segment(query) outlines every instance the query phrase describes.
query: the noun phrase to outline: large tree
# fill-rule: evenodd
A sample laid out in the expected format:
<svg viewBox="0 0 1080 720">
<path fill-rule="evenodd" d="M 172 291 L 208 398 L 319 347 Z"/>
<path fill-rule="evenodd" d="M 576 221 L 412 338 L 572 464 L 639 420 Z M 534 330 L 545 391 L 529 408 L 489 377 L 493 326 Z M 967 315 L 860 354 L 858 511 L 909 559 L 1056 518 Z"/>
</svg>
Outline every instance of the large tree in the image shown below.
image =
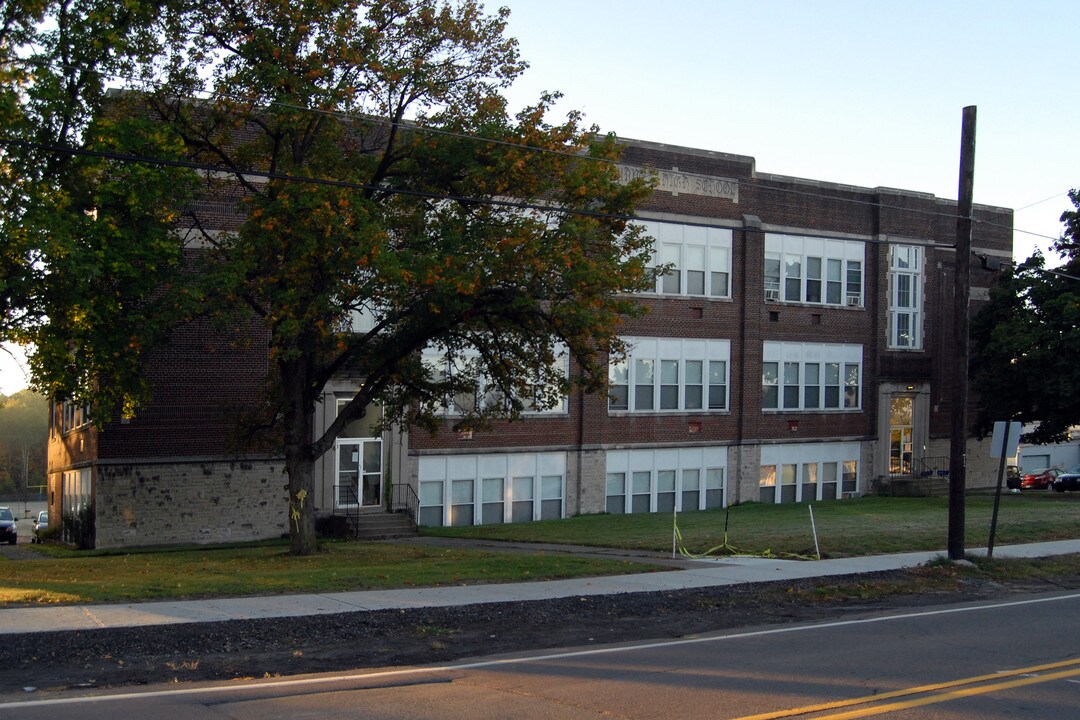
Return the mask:
<svg viewBox="0 0 1080 720">
<path fill-rule="evenodd" d="M 344 427 L 377 403 L 385 423 L 433 425 L 450 397 L 474 396 L 483 382 L 483 400 L 458 407 L 461 427 L 555 402 L 574 382 L 595 390 L 603 385 L 620 318 L 638 310 L 630 294 L 649 285 L 648 239 L 625 221 L 648 188 L 618 182 L 616 142 L 583 125 L 577 113 L 554 125 L 547 119 L 554 95 L 511 115 L 501 93 L 525 68 L 514 40 L 505 36 L 506 9 L 490 14 L 470 0 L 227 0 L 211 4 L 179 0 L 162 4 L 144 43 L 130 49 L 130 75 L 153 81 L 115 99 L 85 124 L 92 137 L 115 147 L 107 156 L 81 156 L 87 165 L 108 167 L 117 194 L 159 199 L 157 215 L 139 204 L 135 215 L 145 226 L 133 230 L 97 197 L 110 187 L 92 175 L 93 215 L 71 213 L 79 227 L 68 230 L 40 219 L 74 257 L 95 256 L 84 240 L 108 218 L 110 243 L 134 242 L 134 232 L 155 234 L 172 224 L 191 252 L 148 251 L 149 257 L 124 259 L 122 269 L 154 268 L 117 286 L 128 291 L 121 304 L 147 315 L 147 331 L 137 333 L 126 318 L 106 330 L 98 318 L 31 323 L 39 351 L 33 366 L 40 387 L 105 404 L 139 399 L 136 370 L 169 326 L 196 316 L 235 320 L 237 313 L 261 323 L 269 336 L 268 408 L 286 458 L 293 552 L 315 550 L 311 470 Z M 345 372 L 357 379 L 357 393 L 320 437 L 310 434 L 326 382 Z M 206 216 L 204 202 L 188 203 L 178 224 L 160 181 L 185 187 L 173 161 L 198 172 L 201 194 L 219 214 Z M 114 361 L 85 367 L 72 349 L 71 337 L 113 354 Z M 70 294 L 75 275 L 45 258 L 46 284 Z M 422 350 L 437 349 L 456 372 L 439 372 L 420 361 Z M 94 378 L 102 373 L 122 374 L 123 398 Z M 576 371 L 567 378 L 555 358 L 565 351 Z M 132 148 L 130 138 L 148 136 L 156 147 Z"/>
<path fill-rule="evenodd" d="M 188 170 L 165 165 L 151 166 L 124 161 L 125 155 L 151 156 L 165 162 L 180 160 L 184 149 L 178 135 L 144 115 L 106 117 L 107 84 L 162 51 L 161 2 L 67 1 L 27 0 L 3 3 L 0 33 L 0 289 L 0 338 L 35 346 L 31 361 L 36 387 L 45 394 L 94 406 L 100 418 L 118 405 L 129 410 L 147 391 L 140 369 L 141 349 L 162 339 L 177 314 L 159 292 L 179 267 L 177 244 L 170 228 L 179 218 L 177 209 L 194 186 Z"/>
<path fill-rule="evenodd" d="M 1080 425 L 1080 356 L 1080 191 L 1074 190 L 1069 193 L 1075 209 L 1064 212 L 1061 219 L 1065 226 L 1062 235 L 1052 248 L 1066 262 L 1052 269 L 1047 268 L 1045 259 L 1039 252 L 1017 267 L 1004 270 L 991 292 L 991 300 L 972 322 L 972 345 L 971 378 L 979 398 L 978 429 L 985 434 L 996 420 L 1017 420 L 1033 426 L 1024 441 L 1040 443 L 1060 442 L 1067 437 L 1070 427 Z"/>
</svg>

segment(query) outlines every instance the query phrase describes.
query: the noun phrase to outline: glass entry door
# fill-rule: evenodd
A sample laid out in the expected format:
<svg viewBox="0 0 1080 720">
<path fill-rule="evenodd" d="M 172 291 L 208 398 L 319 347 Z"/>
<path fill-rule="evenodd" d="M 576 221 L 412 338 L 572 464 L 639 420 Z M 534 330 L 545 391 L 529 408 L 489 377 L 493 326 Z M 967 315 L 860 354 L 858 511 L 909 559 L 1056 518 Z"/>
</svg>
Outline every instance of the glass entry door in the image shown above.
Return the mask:
<svg viewBox="0 0 1080 720">
<path fill-rule="evenodd" d="M 336 462 L 335 499 L 338 507 L 372 507 L 382 505 L 382 439 L 343 438 L 336 441 Z"/>
<path fill-rule="evenodd" d="M 913 414 L 914 398 L 910 396 L 895 396 L 891 398 L 890 427 L 890 450 L 889 463 L 890 475 L 897 476 L 908 476 L 912 474 L 912 442 L 914 418 Z"/>
</svg>

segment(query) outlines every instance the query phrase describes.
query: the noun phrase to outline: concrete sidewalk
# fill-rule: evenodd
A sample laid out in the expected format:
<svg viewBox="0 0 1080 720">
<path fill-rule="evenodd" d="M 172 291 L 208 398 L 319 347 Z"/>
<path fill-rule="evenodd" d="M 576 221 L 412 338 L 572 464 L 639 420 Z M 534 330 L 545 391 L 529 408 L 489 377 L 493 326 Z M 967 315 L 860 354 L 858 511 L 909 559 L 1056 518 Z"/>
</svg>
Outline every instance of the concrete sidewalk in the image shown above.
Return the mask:
<svg viewBox="0 0 1080 720">
<path fill-rule="evenodd" d="M 274 596 L 102 605 L 80 605 L 0 609 L 0 634 L 27 633 L 286 617 L 391 609 L 465 605 L 494 602 L 508 602 L 623 593 L 663 591 L 856 574 L 919 566 L 945 554 L 941 552 L 919 552 L 811 561 L 802 561 L 744 557 L 690 560 L 665 558 L 678 569 L 651 573 L 538 582 Z M 1039 557 L 1080 552 L 1080 539 L 994 548 L 995 558 Z M 505 546 L 501 549 L 522 551 L 567 552 L 574 554 L 634 557 L 649 562 L 665 561 L 664 556 L 653 553 L 639 554 L 591 548 Z M 971 555 L 986 555 L 984 548 L 967 550 Z M 497 543 L 484 543 L 485 549 L 500 549 Z"/>
</svg>

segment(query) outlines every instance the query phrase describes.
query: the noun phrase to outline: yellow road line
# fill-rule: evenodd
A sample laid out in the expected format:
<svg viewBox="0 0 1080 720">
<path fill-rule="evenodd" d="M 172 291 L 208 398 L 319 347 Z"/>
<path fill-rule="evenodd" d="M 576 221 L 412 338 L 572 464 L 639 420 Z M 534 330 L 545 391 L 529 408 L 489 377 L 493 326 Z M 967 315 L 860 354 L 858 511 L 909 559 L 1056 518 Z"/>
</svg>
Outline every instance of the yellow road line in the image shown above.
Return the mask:
<svg viewBox="0 0 1080 720">
<path fill-rule="evenodd" d="M 1080 668 L 1036 677 L 1026 677 L 1004 683 L 999 683 L 897 703 L 876 705 L 884 700 L 933 693 L 1013 677 L 1080 665 L 1080 659 L 1073 659 L 951 681 L 920 686 L 855 698 L 742 717 L 735 720 L 774 720 L 874 703 L 874 707 L 821 717 L 816 720 L 839 720 L 889 712 L 893 710 L 935 703 L 972 695 L 1080 675 Z"/>
</svg>

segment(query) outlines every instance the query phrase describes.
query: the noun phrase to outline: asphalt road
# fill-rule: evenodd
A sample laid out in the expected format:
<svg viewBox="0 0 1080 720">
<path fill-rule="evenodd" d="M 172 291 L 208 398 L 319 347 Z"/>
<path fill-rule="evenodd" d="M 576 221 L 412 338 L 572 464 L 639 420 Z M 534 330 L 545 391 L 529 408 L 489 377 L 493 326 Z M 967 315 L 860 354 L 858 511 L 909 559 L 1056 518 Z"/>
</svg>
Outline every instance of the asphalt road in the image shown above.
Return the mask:
<svg viewBox="0 0 1080 720">
<path fill-rule="evenodd" d="M 160 720 L 269 720 L 291 718 L 542 718 L 558 720 L 585 718 L 755 719 L 792 717 L 834 720 L 885 715 L 894 720 L 1020 718 L 1054 720 L 1076 717 L 1080 706 L 1080 620 L 1074 610 L 1080 594 L 1069 592 L 1003 601 L 859 615 L 856 611 L 822 623 L 761 627 L 669 641 L 480 659 L 439 667 L 411 668 L 212 685 L 159 686 L 81 699 L 70 693 L 24 702 L 0 704 L 0 719 L 150 717 Z"/>
</svg>

